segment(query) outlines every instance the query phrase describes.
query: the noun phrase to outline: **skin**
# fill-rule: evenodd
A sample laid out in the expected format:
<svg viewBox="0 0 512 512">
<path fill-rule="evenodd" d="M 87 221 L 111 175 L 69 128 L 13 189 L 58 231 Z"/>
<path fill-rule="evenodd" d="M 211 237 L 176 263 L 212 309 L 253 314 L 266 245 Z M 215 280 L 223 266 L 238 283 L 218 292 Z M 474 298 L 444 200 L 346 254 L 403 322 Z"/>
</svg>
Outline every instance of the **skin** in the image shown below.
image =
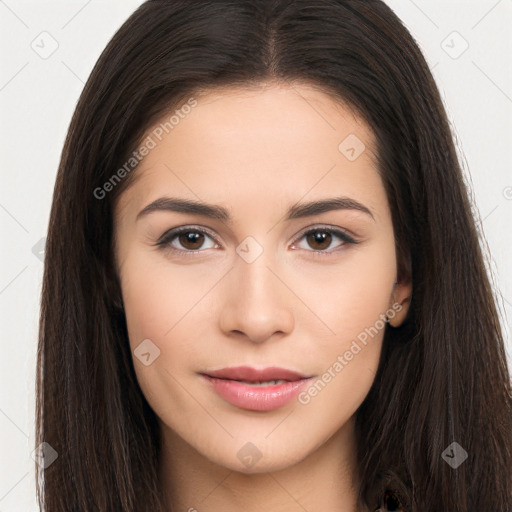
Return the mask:
<svg viewBox="0 0 512 512">
<path fill-rule="evenodd" d="M 115 209 L 116 256 L 136 376 L 144 395 L 159 418 L 163 439 L 160 474 L 168 505 L 174 510 L 220 512 L 363 511 L 356 502 L 354 413 L 366 397 L 377 371 L 384 329 L 380 329 L 316 396 L 305 405 L 296 400 L 270 412 L 250 411 L 233 406 L 211 390 L 198 373 L 229 366 L 280 366 L 320 378 L 350 347 L 364 329 L 376 325 L 393 304 L 403 306 L 390 320 L 392 326 L 400 325 L 407 314 L 411 283 L 398 283 L 393 226 L 385 191 L 374 162 L 374 136 L 370 128 L 341 103 L 309 85 L 279 85 L 272 83 L 256 88 L 215 90 L 196 97 L 198 104 L 145 157 L 136 171 L 139 179 L 121 195 Z M 187 212 L 155 211 L 136 220 L 137 214 L 152 201 L 165 195 L 220 205 L 229 209 L 234 220 L 230 223 Z M 284 222 L 283 217 L 291 205 L 343 195 L 356 200 L 371 210 L 374 218 L 358 210 L 336 210 Z M 169 245 L 178 252 L 155 245 L 170 228 L 190 225 L 210 230 L 195 244 L 177 235 Z M 315 227 L 344 229 L 360 244 L 348 244 L 333 233 L 324 244 L 300 235 L 304 230 Z M 337 147 L 351 133 L 367 148 L 352 162 Z M 133 352 L 145 338 L 161 351 L 151 364 L 145 366 Z M 264 251 L 250 264 L 235 251 L 251 235 Z M 250 441 L 261 457 L 251 468 L 236 455 Z"/>
</svg>

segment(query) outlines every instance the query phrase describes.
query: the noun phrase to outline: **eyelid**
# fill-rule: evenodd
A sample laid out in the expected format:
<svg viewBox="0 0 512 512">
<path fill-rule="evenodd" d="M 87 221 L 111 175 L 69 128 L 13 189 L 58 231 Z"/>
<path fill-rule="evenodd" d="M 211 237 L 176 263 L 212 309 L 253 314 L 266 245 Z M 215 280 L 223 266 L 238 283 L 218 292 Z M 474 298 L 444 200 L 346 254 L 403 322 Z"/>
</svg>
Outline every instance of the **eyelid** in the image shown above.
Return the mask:
<svg viewBox="0 0 512 512">
<path fill-rule="evenodd" d="M 162 245 L 164 246 L 168 244 L 167 239 L 171 240 L 176 236 L 182 233 L 191 232 L 195 231 L 206 234 L 213 239 L 216 244 L 222 246 L 218 240 L 215 234 L 208 228 L 204 226 L 198 225 L 183 225 L 166 231 L 159 239 L 156 245 Z M 185 251 L 175 250 L 182 252 L 192 253 L 197 252 L 204 252 L 200 250 L 192 251 L 194 250 Z"/>
<path fill-rule="evenodd" d="M 155 245 L 160 246 L 172 252 L 176 252 L 191 255 L 205 251 L 200 249 L 196 250 L 181 250 L 170 246 L 170 241 L 180 234 L 183 233 L 196 231 L 208 235 L 217 245 L 222 246 L 213 231 L 206 227 L 201 225 L 183 225 L 166 231 L 160 238 Z M 326 230 L 339 238 L 344 242 L 340 246 L 349 245 L 354 245 L 360 243 L 352 236 L 348 230 L 335 226 L 324 224 L 312 224 L 302 229 L 294 238 L 291 245 L 294 245 L 310 232 Z M 318 255 L 328 255 L 336 252 L 340 249 L 328 250 L 330 251 L 314 250 L 305 251 Z"/>
<path fill-rule="evenodd" d="M 327 224 L 314 224 L 302 229 L 292 242 L 293 244 L 300 240 L 303 236 L 310 232 L 326 230 L 336 235 L 342 235 L 348 239 L 350 239 L 351 243 L 359 243 L 353 236 L 348 230 L 336 226 L 332 226 Z M 320 252 L 326 252 L 325 250 Z"/>
</svg>

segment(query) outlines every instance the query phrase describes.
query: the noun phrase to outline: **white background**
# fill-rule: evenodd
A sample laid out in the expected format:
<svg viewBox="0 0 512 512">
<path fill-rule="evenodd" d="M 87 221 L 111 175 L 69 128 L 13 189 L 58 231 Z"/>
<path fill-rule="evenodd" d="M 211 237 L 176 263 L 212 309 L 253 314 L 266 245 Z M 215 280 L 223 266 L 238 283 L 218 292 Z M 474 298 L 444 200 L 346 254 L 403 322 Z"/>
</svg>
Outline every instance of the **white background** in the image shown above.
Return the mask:
<svg viewBox="0 0 512 512">
<path fill-rule="evenodd" d="M 0 377 L 0 512 L 36 512 L 34 466 L 30 455 L 34 444 L 34 383 L 39 307 L 43 266 L 37 252 L 45 237 L 57 167 L 67 128 L 83 85 L 102 50 L 119 27 L 141 2 L 136 0 L 92 0 L 32 1 L 0 0 L 1 65 L 0 70 L 1 147 L 0 230 L 2 241 L 0 279 L 1 342 Z M 464 172 L 474 191 L 474 202 L 482 220 L 481 226 L 489 247 L 488 264 L 499 300 L 507 342 L 508 358 L 512 361 L 510 319 L 512 311 L 512 260 L 511 256 L 512 176 L 510 145 L 512 141 L 512 82 L 510 56 L 512 52 L 512 0 L 387 0 L 389 4 L 403 20 L 422 48 L 442 93 L 464 163 Z M 52 44 L 59 45 L 53 54 L 44 59 L 32 47 L 51 49 Z M 459 56 L 467 43 L 469 48 Z"/>
</svg>

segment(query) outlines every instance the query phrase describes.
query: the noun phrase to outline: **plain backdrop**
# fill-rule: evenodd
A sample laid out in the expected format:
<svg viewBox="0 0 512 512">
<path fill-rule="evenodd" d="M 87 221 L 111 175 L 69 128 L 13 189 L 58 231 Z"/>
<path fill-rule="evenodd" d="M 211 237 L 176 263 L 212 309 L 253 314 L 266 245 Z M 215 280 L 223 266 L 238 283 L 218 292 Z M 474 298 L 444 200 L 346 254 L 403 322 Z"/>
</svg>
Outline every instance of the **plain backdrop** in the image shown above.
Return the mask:
<svg viewBox="0 0 512 512">
<path fill-rule="evenodd" d="M 0 377 L 0 512 L 36 512 L 34 466 L 31 454 L 34 448 L 34 383 L 38 320 L 43 266 L 44 243 L 58 162 L 71 116 L 84 84 L 103 48 L 125 20 L 142 2 L 135 0 L 88 0 L 34 1 L 0 0 L 1 65 L 0 69 L 1 149 L 0 228 L 2 241 L 0 275 L 1 340 Z M 387 0 L 389 4 L 405 23 L 422 48 L 441 91 L 453 129 L 476 213 L 480 216 L 479 226 L 490 254 L 487 263 L 499 302 L 507 343 L 509 363 L 512 359 L 510 320 L 512 309 L 512 243 L 510 226 L 512 222 L 512 82 L 510 56 L 512 52 L 512 0 Z"/>
</svg>

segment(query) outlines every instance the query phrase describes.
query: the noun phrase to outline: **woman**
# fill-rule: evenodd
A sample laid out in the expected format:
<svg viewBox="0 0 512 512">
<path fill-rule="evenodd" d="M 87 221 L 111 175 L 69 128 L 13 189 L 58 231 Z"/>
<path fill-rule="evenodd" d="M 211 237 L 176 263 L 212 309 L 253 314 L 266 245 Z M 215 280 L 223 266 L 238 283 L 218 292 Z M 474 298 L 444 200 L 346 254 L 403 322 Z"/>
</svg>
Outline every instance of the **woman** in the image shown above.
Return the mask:
<svg viewBox="0 0 512 512">
<path fill-rule="evenodd" d="M 512 510 L 512 396 L 501 328 L 447 119 L 434 80 L 416 43 L 388 6 L 377 0 L 300 1 L 149 0 L 128 19 L 105 49 L 84 89 L 70 127 L 57 177 L 47 240 L 38 359 L 37 444 L 45 443 L 59 455 L 38 471 L 39 501 L 44 511 L 296 510 L 506 512 Z"/>
</svg>

